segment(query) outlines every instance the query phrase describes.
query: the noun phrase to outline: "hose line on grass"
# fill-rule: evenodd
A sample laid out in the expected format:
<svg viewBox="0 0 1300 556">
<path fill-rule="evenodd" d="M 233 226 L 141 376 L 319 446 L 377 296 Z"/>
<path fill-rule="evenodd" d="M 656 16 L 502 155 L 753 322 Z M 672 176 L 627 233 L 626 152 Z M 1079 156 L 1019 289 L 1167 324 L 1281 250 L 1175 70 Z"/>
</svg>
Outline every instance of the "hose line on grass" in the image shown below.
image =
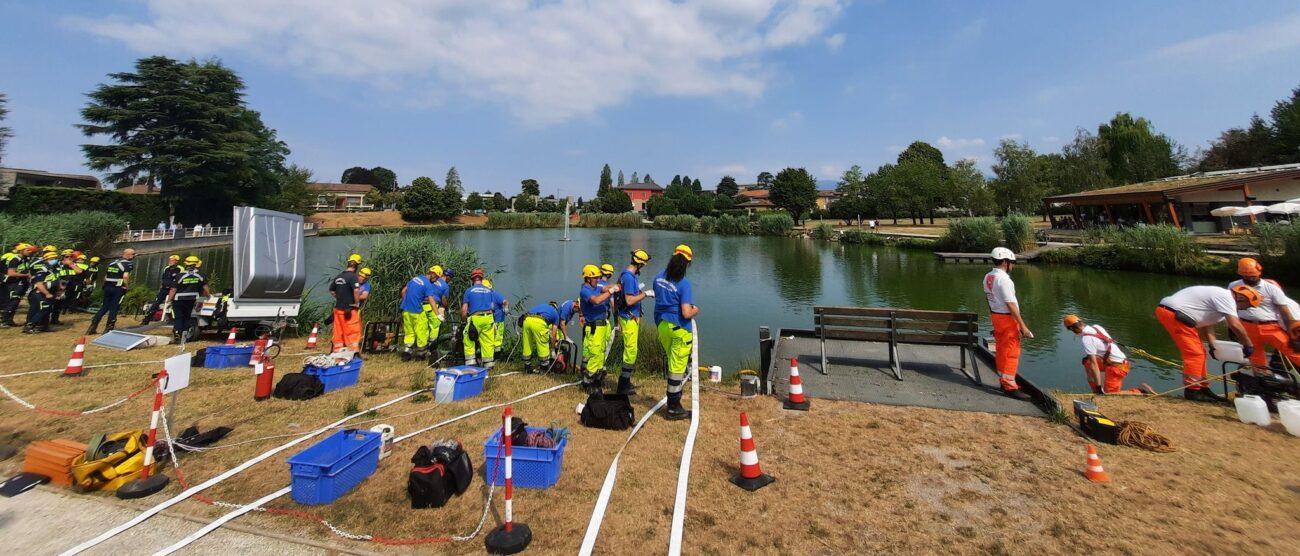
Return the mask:
<svg viewBox="0 0 1300 556">
<path fill-rule="evenodd" d="M 1122 445 L 1144 449 L 1160 453 L 1168 453 L 1177 451 L 1168 438 L 1155 432 L 1151 426 L 1143 422 L 1133 421 L 1123 421 L 1119 423 L 1118 443 Z"/>
</svg>

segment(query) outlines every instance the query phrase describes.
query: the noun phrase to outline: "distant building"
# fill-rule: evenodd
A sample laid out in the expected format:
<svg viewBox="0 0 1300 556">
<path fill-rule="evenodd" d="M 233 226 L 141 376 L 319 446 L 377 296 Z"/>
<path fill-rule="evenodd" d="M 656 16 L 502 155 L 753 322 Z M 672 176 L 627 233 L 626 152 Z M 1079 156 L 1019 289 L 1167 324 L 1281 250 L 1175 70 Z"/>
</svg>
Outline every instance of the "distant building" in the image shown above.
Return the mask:
<svg viewBox="0 0 1300 556">
<path fill-rule="evenodd" d="M 313 206 L 314 210 L 321 212 L 350 212 L 374 210 L 375 206 L 366 202 L 365 198 L 367 194 L 377 189 L 373 185 L 363 184 L 312 183 L 306 185 L 317 194 L 317 201 Z"/>
<path fill-rule="evenodd" d="M 829 209 L 829 205 L 835 200 L 837 193 L 835 190 L 818 190 L 815 204 L 817 209 L 824 211 Z"/>
<path fill-rule="evenodd" d="M 140 183 L 115 189 L 114 191 L 127 194 L 144 195 L 156 195 L 160 194 L 160 187 L 154 185 L 150 183 Z"/>
<path fill-rule="evenodd" d="M 752 186 L 748 186 L 737 194 L 736 199 L 737 203 L 733 205 L 733 208 L 746 210 L 752 215 L 761 212 L 771 211 L 776 209 L 776 205 L 769 200 L 770 191 L 766 189 L 757 189 Z"/>
<path fill-rule="evenodd" d="M 62 187 L 92 189 L 101 189 L 101 182 L 97 177 L 89 175 L 67 174 L 36 170 L 0 167 L 0 200 L 9 200 L 9 190 L 15 186 L 29 186 Z"/>
<path fill-rule="evenodd" d="M 646 208 L 646 204 L 650 198 L 663 195 L 665 189 L 652 181 L 637 183 L 628 183 L 621 186 L 614 186 L 618 189 L 628 194 L 631 199 L 634 210 L 638 212 L 645 212 Z"/>
</svg>

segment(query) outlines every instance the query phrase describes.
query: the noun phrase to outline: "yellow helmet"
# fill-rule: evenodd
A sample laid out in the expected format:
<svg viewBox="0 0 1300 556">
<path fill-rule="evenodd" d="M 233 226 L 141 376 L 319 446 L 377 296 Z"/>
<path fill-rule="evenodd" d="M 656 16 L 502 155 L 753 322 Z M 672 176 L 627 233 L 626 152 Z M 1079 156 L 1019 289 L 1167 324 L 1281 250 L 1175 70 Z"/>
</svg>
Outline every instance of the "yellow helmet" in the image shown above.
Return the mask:
<svg viewBox="0 0 1300 556">
<path fill-rule="evenodd" d="M 583 267 L 582 271 L 582 275 L 584 279 L 591 278 L 601 278 L 601 272 L 600 268 L 595 265 L 589 264 Z"/>
<path fill-rule="evenodd" d="M 615 269 L 612 264 L 606 263 L 601 265 L 600 270 L 601 268 L 602 275 L 607 276 L 611 276 L 615 273 Z"/>
<path fill-rule="evenodd" d="M 177 254 L 173 254 L 168 257 L 168 262 L 180 261 L 181 257 Z"/>
<path fill-rule="evenodd" d="M 61 256 L 73 256 L 75 255 L 75 251 L 71 249 L 63 249 L 60 253 Z"/>
<path fill-rule="evenodd" d="M 14 247 L 14 252 L 21 252 L 32 248 L 33 246 L 29 244 L 25 243 L 19 243 Z"/>
<path fill-rule="evenodd" d="M 58 253 L 54 251 L 44 251 L 42 256 L 43 260 L 53 260 L 59 257 Z"/>
<path fill-rule="evenodd" d="M 373 271 L 368 267 L 360 269 L 359 275 L 363 277 L 370 277 L 373 275 Z"/>
<path fill-rule="evenodd" d="M 87 260 L 87 256 L 83 253 L 78 253 L 76 256 L 76 260 L 79 261 L 83 261 Z"/>
<path fill-rule="evenodd" d="M 201 263 L 201 260 L 196 256 L 191 255 L 185 258 L 184 261 L 185 265 L 197 265 Z"/>
<path fill-rule="evenodd" d="M 482 279 L 482 284 L 488 288 L 491 289 L 493 288 L 493 284 L 491 280 L 487 278 Z"/>
<path fill-rule="evenodd" d="M 682 244 L 676 247 L 674 251 L 674 255 L 680 254 L 684 256 L 688 262 L 693 260 L 693 251 L 688 245 Z"/>
<path fill-rule="evenodd" d="M 50 252 L 57 252 L 58 248 L 56 246 L 52 245 L 48 245 L 44 246 L 43 251 Z"/>
<path fill-rule="evenodd" d="M 347 263 L 361 263 L 362 259 L 361 255 L 355 253 L 350 255 L 347 259 Z"/>
<path fill-rule="evenodd" d="M 92 256 L 94 257 L 90 257 L 89 261 L 92 263 L 97 263 L 101 261 L 101 258 L 97 256 Z"/>
<path fill-rule="evenodd" d="M 434 265 L 429 268 L 429 272 L 437 276 L 443 276 L 444 272 L 443 268 L 439 265 Z"/>
<path fill-rule="evenodd" d="M 643 265 L 649 262 L 651 259 L 650 255 L 643 249 L 636 249 L 631 252 L 632 262 L 636 264 L 640 264 Z"/>
</svg>

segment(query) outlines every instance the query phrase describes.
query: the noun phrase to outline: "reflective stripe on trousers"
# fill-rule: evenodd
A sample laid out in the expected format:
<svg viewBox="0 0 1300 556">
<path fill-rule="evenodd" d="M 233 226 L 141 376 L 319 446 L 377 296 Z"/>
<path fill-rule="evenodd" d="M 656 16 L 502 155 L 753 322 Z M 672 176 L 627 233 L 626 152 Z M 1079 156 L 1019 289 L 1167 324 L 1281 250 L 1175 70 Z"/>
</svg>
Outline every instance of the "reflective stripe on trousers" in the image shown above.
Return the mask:
<svg viewBox="0 0 1300 556">
<path fill-rule="evenodd" d="M 1018 389 L 1016 377 L 1018 370 L 1021 347 L 1020 345 L 1021 339 L 1019 326 L 1014 316 L 994 313 L 991 317 L 996 345 L 995 361 L 1001 386 L 1005 390 L 1013 390 Z"/>
</svg>

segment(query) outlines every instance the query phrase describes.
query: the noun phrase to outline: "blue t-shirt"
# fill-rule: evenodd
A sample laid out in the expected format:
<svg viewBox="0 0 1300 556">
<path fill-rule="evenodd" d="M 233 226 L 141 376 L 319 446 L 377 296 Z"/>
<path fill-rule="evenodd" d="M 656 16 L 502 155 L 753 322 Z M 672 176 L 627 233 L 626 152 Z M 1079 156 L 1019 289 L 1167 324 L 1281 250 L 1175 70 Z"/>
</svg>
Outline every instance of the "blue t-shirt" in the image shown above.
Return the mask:
<svg viewBox="0 0 1300 556">
<path fill-rule="evenodd" d="M 361 284 L 359 288 L 360 294 L 363 296 L 359 302 L 359 307 L 364 306 L 367 301 L 368 301 L 368 297 L 371 291 L 371 285 L 368 281 Z"/>
<path fill-rule="evenodd" d="M 430 291 L 430 285 L 426 277 L 418 276 L 409 280 L 406 286 L 406 293 L 401 302 L 400 307 L 402 311 L 409 313 L 424 313 L 423 306 Z"/>
<path fill-rule="evenodd" d="M 468 311 L 470 314 L 493 311 L 496 300 L 498 296 L 490 289 L 478 282 L 466 290 L 463 296 L 463 303 L 468 304 Z"/>
<path fill-rule="evenodd" d="M 493 303 L 494 321 L 497 323 L 503 323 L 505 320 L 505 299 L 499 292 L 493 291 L 494 297 Z"/>
<path fill-rule="evenodd" d="M 444 299 L 449 295 L 449 286 L 444 278 L 439 278 L 431 283 L 429 286 L 429 294 L 433 296 L 435 304 L 440 305 L 442 304 Z"/>
<path fill-rule="evenodd" d="M 570 321 L 574 314 L 574 304 L 572 300 L 567 300 L 560 304 L 558 309 L 548 303 L 539 305 L 531 308 L 527 314 L 540 316 L 547 324 L 552 325 L 566 326 Z"/>
<path fill-rule="evenodd" d="M 620 283 L 621 291 L 616 294 L 620 296 L 635 295 L 641 293 L 638 277 L 635 273 L 624 269 L 620 277 Z M 629 305 L 619 311 L 619 315 L 624 318 L 642 317 L 641 301 L 636 303 Z"/>
<path fill-rule="evenodd" d="M 604 293 L 602 287 L 590 285 L 584 283 L 580 291 L 581 311 L 583 317 L 588 323 L 601 320 L 607 320 L 609 313 L 609 306 L 608 301 L 599 303 L 593 303 L 591 299 Z"/>
<path fill-rule="evenodd" d="M 690 329 L 690 319 L 683 319 L 680 315 L 680 307 L 682 303 L 693 304 L 693 297 L 692 288 L 689 280 L 684 278 L 679 282 L 672 282 L 665 277 L 666 271 L 658 274 L 654 280 L 655 303 L 654 317 L 657 324 L 663 320 L 682 328 Z"/>
</svg>

